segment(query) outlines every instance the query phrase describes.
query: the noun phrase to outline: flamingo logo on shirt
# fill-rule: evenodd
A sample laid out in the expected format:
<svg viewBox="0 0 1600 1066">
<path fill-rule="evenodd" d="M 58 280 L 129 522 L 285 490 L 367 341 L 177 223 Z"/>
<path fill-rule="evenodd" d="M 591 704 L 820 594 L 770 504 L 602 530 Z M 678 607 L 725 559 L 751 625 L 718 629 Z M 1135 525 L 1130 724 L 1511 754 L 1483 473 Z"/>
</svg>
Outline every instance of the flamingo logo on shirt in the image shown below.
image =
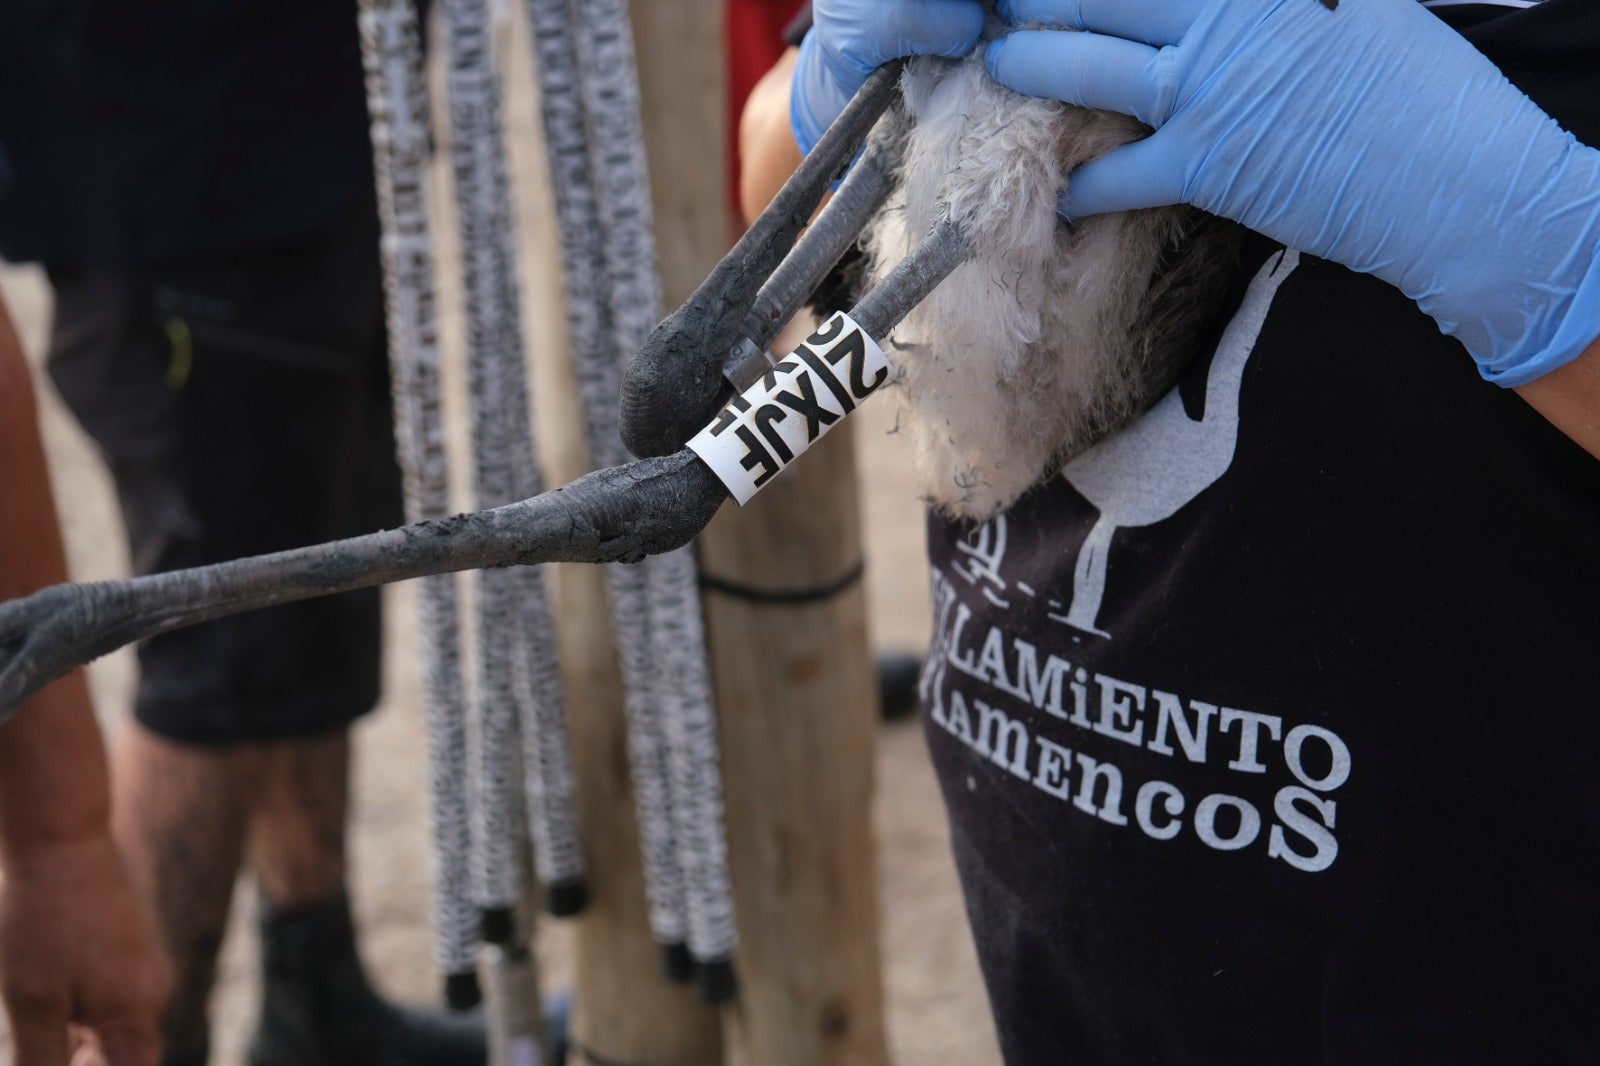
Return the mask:
<svg viewBox="0 0 1600 1066">
<path fill-rule="evenodd" d="M 1177 388 L 1172 389 L 1139 419 L 1065 465 L 1061 475 L 1100 513 L 1076 559 L 1071 603 L 1065 615 L 1051 615 L 1084 632 L 1110 637 L 1097 623 L 1106 587 L 1108 551 L 1118 530 L 1151 525 L 1168 518 L 1221 478 L 1231 465 L 1237 445 L 1239 398 L 1242 375 L 1278 288 L 1299 263 L 1299 253 L 1290 249 L 1266 262 L 1249 285 L 1241 305 L 1224 332 L 1208 371 L 1203 419 L 1195 420 L 1187 415 Z"/>
</svg>

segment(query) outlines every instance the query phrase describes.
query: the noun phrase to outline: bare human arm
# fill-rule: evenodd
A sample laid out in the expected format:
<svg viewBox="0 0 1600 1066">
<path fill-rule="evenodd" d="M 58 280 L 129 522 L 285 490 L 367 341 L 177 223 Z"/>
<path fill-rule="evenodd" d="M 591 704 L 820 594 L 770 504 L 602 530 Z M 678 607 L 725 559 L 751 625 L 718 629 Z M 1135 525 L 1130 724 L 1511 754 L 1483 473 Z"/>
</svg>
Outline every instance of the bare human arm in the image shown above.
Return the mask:
<svg viewBox="0 0 1600 1066">
<path fill-rule="evenodd" d="M 81 670 L 60 679 L 27 702 L 0 733 L 0 989 L 11 1028 L 17 1066 L 107 1061 L 116 1066 L 153 1066 L 159 1060 L 158 1020 L 166 999 L 167 969 L 110 835 L 108 770 L 86 680 Z M 4 304 L 0 302 L 0 553 L 0 602 L 68 578 L 26 364 Z"/>
<path fill-rule="evenodd" d="M 1596 337 L 1578 358 L 1516 389 L 1517 394 L 1552 424 L 1595 458 L 1600 460 L 1600 337 Z"/>
<path fill-rule="evenodd" d="M 742 112 L 739 129 L 740 171 L 739 203 L 745 222 L 750 222 L 766 207 L 801 161 L 802 156 L 791 129 L 789 118 L 790 84 L 799 49 L 790 46 L 752 89 Z"/>
</svg>

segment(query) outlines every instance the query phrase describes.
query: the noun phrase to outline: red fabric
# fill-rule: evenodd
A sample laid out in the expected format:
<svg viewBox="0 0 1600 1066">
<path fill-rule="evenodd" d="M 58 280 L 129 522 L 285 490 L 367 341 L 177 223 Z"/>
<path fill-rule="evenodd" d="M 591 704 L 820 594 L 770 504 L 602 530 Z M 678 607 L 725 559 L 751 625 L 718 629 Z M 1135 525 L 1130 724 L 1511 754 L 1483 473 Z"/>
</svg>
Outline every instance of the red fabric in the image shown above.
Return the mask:
<svg viewBox="0 0 1600 1066">
<path fill-rule="evenodd" d="M 745 101 L 755 85 L 787 48 L 782 34 L 806 0 L 727 0 L 725 11 L 725 41 L 727 72 L 728 197 L 730 207 L 738 218 L 739 159 L 738 154 L 738 123 Z"/>
</svg>

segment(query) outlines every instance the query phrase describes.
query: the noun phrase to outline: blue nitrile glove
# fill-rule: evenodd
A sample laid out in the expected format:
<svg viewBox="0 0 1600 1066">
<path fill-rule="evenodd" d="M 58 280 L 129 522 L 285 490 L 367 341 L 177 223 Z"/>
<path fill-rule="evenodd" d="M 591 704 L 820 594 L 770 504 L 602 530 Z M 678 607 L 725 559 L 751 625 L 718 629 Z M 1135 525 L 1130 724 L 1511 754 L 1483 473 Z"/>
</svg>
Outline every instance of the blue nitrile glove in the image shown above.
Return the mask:
<svg viewBox="0 0 1600 1066">
<path fill-rule="evenodd" d="M 972 52 L 983 29 L 985 17 L 980 0 L 816 0 L 813 7 L 813 26 L 803 40 L 791 84 L 790 119 L 795 138 L 803 154 L 808 154 L 824 131 L 842 111 L 874 69 L 891 59 L 920 54 L 958 57 Z"/>
<path fill-rule="evenodd" d="M 1504 78 L 1491 62 L 1415 0 L 1340 0 L 1332 11 L 1319 0 L 1001 0 L 1001 13 L 1011 22 L 1077 27 L 1091 32 L 1017 30 L 989 47 L 986 60 L 993 78 L 1018 91 L 1135 115 L 1157 132 L 1074 171 L 1061 205 L 1066 217 L 1186 202 L 1230 218 L 1291 246 L 1381 278 L 1401 289 L 1473 354 L 1484 377 L 1506 386 L 1523 384 L 1577 356 L 1600 332 L 1600 151 L 1581 145 Z"/>
</svg>

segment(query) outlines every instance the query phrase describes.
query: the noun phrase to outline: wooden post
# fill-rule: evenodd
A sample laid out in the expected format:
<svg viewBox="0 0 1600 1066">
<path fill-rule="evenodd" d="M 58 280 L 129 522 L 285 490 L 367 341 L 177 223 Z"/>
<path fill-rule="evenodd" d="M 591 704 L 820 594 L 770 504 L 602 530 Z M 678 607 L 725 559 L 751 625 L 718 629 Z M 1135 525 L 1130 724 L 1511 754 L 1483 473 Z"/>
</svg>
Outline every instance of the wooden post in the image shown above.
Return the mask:
<svg viewBox="0 0 1600 1066">
<path fill-rule="evenodd" d="M 724 97 L 727 89 L 723 53 L 723 4 L 695 0 L 635 0 L 630 6 L 639 70 L 642 117 L 651 182 L 656 241 L 662 284 L 663 314 L 678 306 L 715 266 L 737 235 L 727 204 L 725 172 Z"/>
<path fill-rule="evenodd" d="M 837 430 L 741 511 L 724 510 L 701 537 L 705 577 L 763 592 L 784 594 L 821 593 L 808 603 L 763 603 L 714 591 L 707 594 L 706 609 L 721 718 L 732 866 L 745 993 L 737 1011 L 725 1019 L 734 1060 L 754 1064 L 879 1064 L 887 1062 L 870 808 L 877 709 L 863 588 L 858 577 L 861 558 L 852 436 Z"/>
<path fill-rule="evenodd" d="M 731 862 L 739 931 L 740 998 L 723 1014 L 729 1061 L 762 1066 L 887 1063 L 870 807 L 877 705 L 860 565 L 862 557 L 851 434 L 841 426 L 743 510 L 725 507 L 698 541 L 704 578 L 782 595 L 820 591 L 809 603 L 759 602 L 714 590 L 706 593 L 705 612 L 719 710 Z M 723 161 L 721 6 L 690 0 L 650 0 L 634 4 L 646 133 L 667 305 L 675 307 L 714 264 L 729 244 Z"/>
<path fill-rule="evenodd" d="M 641 1066 L 704 1066 L 722 1061 L 715 1010 L 697 1000 L 687 986 L 670 983 L 660 972 L 660 953 L 649 932 L 633 796 L 629 783 L 622 692 L 611 644 L 599 567 L 562 566 L 558 580 L 564 674 L 569 688 L 570 730 L 577 783 L 576 804 L 590 882 L 590 906 L 576 919 L 573 1028 L 575 1044 L 593 1053 L 593 1061 Z"/>
<path fill-rule="evenodd" d="M 599 1061 L 637 1066 L 712 1066 L 721 1061 L 721 1039 L 715 1011 L 660 975 L 660 956 L 648 928 L 638 832 L 629 777 L 622 689 L 612 644 L 602 568 L 594 566 L 557 566 L 555 605 L 576 783 L 575 804 L 588 875 L 589 905 L 573 926 L 573 1012 L 569 1022 L 575 1062 Z M 564 484 L 590 469 L 566 344 L 560 257 L 539 125 L 520 5 L 513 5 L 517 25 L 510 87 L 514 154 L 528 156 L 517 168 L 527 176 L 519 208 L 531 244 L 527 286 L 534 340 L 535 428 L 549 483 Z"/>
</svg>

